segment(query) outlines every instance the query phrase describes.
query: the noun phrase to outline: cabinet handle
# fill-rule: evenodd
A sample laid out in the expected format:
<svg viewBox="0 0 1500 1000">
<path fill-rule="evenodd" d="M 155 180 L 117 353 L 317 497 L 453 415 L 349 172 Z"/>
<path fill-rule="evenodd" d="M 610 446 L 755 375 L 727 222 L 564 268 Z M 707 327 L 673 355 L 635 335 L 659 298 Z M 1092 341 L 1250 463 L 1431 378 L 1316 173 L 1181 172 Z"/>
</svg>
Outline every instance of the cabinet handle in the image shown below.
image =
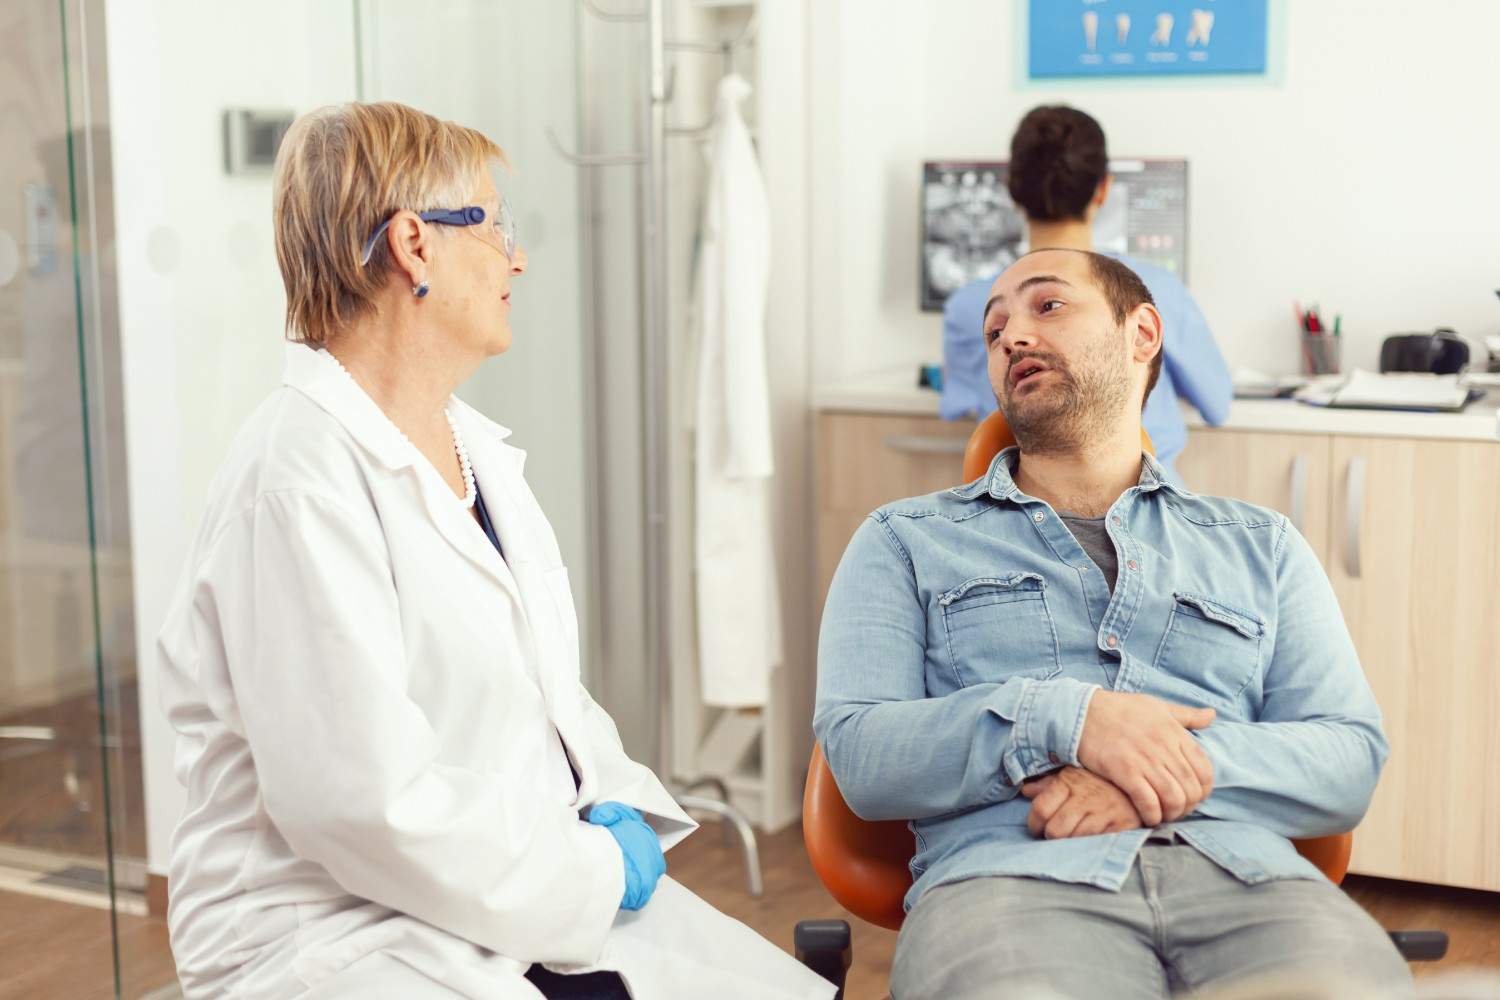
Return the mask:
<svg viewBox="0 0 1500 1000">
<path fill-rule="evenodd" d="M 1293 460 L 1291 469 L 1290 502 L 1289 516 L 1292 524 L 1299 533 L 1305 534 L 1305 521 L 1308 475 L 1308 462 L 1306 456 L 1299 454 Z"/>
<path fill-rule="evenodd" d="M 968 439 L 923 436 L 915 435 L 892 435 L 884 438 L 884 446 L 890 450 L 907 453 L 926 454 L 964 454 L 968 443 Z"/>
<path fill-rule="evenodd" d="M 1356 579 L 1361 577 L 1361 553 L 1360 544 L 1364 499 L 1367 460 L 1362 457 L 1352 457 L 1349 463 L 1347 473 L 1347 502 L 1346 523 L 1347 533 L 1345 550 L 1347 575 Z"/>
</svg>

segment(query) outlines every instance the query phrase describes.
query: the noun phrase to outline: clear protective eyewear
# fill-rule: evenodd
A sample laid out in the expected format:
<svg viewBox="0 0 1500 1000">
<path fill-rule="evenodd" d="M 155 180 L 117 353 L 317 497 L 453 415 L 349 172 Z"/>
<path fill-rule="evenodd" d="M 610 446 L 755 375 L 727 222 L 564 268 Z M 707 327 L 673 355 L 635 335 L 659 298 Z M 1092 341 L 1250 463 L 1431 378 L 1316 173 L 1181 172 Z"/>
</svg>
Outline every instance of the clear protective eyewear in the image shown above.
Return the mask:
<svg viewBox="0 0 1500 1000">
<path fill-rule="evenodd" d="M 477 206 L 467 206 L 459 209 L 436 209 L 419 213 L 418 218 L 433 224 L 465 227 L 479 225 L 486 221 L 487 214 L 484 208 Z M 502 196 L 497 217 L 491 224 L 492 231 L 501 242 L 500 250 L 508 260 L 513 260 L 516 247 L 516 223 L 507 200 Z M 394 216 L 381 223 L 364 244 L 361 265 L 367 265 L 382 234 L 387 230 Z"/>
</svg>

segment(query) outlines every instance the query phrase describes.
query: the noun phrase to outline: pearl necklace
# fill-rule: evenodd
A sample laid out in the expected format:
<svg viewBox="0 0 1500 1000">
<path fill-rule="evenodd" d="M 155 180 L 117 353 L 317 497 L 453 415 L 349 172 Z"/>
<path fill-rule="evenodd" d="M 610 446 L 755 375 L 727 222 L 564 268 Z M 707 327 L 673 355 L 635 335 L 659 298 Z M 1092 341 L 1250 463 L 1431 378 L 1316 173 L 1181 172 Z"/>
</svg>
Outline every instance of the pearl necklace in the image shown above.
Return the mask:
<svg viewBox="0 0 1500 1000">
<path fill-rule="evenodd" d="M 459 459 L 466 490 L 462 501 L 465 508 L 474 508 L 477 498 L 477 486 L 469 457 L 450 410 L 445 408 L 444 413 L 450 428 L 455 450 Z"/>
<path fill-rule="evenodd" d="M 465 492 L 462 502 L 465 508 L 471 509 L 475 506 L 477 498 L 477 485 L 470 460 L 450 410 L 445 407 L 444 414 L 449 426 L 456 454 L 460 462 L 461 470 L 465 485 Z M 348 380 L 363 392 L 362 388 L 339 360 L 326 350 L 324 353 L 329 357 Z M 386 416 L 387 421 L 405 443 L 411 445 L 410 438 Z"/>
</svg>

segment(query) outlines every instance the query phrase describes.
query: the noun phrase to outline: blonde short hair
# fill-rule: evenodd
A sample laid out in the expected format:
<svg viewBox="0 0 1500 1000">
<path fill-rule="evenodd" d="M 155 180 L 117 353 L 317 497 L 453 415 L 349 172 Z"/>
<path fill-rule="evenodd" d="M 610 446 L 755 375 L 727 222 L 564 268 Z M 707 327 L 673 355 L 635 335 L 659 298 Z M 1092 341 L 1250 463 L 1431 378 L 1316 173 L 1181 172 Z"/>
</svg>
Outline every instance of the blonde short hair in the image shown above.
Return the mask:
<svg viewBox="0 0 1500 1000">
<path fill-rule="evenodd" d="M 393 102 L 323 107 L 297 118 L 285 136 L 277 154 L 273 185 L 273 219 L 276 253 L 287 295 L 286 335 L 293 340 L 318 344 L 373 308 L 375 296 L 385 285 L 392 261 L 384 240 L 378 242 L 368 264 L 361 264 L 364 243 L 378 226 L 398 210 L 456 209 L 470 204 L 491 161 L 506 164 L 504 152 L 484 134 Z"/>
</svg>

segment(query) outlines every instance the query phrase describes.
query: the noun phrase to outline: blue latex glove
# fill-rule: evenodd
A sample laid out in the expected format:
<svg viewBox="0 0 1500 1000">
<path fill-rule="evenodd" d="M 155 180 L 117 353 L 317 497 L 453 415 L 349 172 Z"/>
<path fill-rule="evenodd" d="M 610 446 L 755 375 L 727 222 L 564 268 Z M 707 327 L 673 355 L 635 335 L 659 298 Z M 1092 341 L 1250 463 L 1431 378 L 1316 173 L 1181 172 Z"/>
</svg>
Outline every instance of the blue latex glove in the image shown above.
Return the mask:
<svg viewBox="0 0 1500 1000">
<path fill-rule="evenodd" d="M 660 878 L 666 871 L 665 859 L 656 834 L 645 822 L 637 810 L 617 802 L 604 802 L 593 806 L 588 817 L 588 823 L 605 827 L 617 842 L 623 857 L 625 873 L 625 889 L 621 904 L 622 909 L 634 911 L 643 908 L 651 897 Z"/>
</svg>

